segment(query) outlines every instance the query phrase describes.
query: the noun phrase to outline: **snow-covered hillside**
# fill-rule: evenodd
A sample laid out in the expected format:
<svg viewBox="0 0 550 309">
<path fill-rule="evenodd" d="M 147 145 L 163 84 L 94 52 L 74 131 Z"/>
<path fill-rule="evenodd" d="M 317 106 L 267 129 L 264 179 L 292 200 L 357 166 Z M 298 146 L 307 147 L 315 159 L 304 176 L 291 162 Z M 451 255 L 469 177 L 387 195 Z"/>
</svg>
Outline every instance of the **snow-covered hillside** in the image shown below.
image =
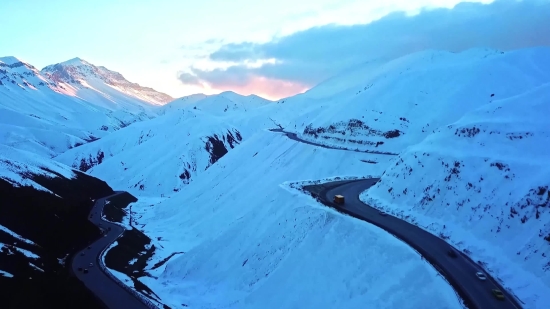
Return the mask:
<svg viewBox="0 0 550 309">
<path fill-rule="evenodd" d="M 200 175 L 183 190 L 161 201 L 143 197 L 132 208 L 135 227 L 141 227 L 153 240 L 157 250 L 146 271 L 154 277 L 140 277 L 141 281 L 148 285 L 166 304 L 173 308 L 333 308 L 462 308 L 451 287 L 415 252 L 393 237 L 363 222 L 344 216 L 319 205 L 311 198 L 288 187 L 285 182 L 298 180 L 317 179 L 335 175 L 380 175 L 389 157 L 325 149 L 295 142 L 277 133 L 262 131 L 241 144 Z M 154 265 L 174 252 L 185 252 L 171 258 L 166 264 Z M 376 160 L 381 164 L 369 164 L 360 160 Z M 382 280 L 399 277 L 399 280 Z"/>
<path fill-rule="evenodd" d="M 124 127 L 134 122 L 149 119 L 157 115 L 153 105 L 147 102 L 126 94 L 106 84 L 101 84 L 99 78 L 90 78 L 79 83 L 69 83 L 63 82 L 61 77 L 56 81 L 49 78 L 34 67 L 14 57 L 1 57 L 0 62 L 0 143 L 46 156 L 51 157 L 70 148 L 104 136 L 108 132 Z M 92 84 L 94 88 L 85 88 Z M 116 73 L 108 71 L 116 77 Z"/>
<path fill-rule="evenodd" d="M 227 91 L 216 95 L 195 94 L 177 99 L 161 107 L 159 113 L 164 114 L 174 110 L 187 109 L 193 109 L 214 115 L 223 115 L 239 113 L 244 113 L 250 110 L 273 103 L 270 101 L 254 95 L 250 95 L 246 96 L 240 95 L 231 91 Z"/>
<path fill-rule="evenodd" d="M 363 194 L 362 198 L 369 203 L 408 218 L 436 234 L 442 235 L 461 249 L 467 249 L 475 259 L 484 262 L 492 273 L 503 280 L 530 308 L 546 308 L 550 301 L 550 184 L 550 129 L 547 116 L 550 112 L 550 82 L 521 94 L 487 104 L 466 115 L 456 122 L 439 128 L 420 143 L 411 147 L 394 160 L 378 184 Z"/>
<path fill-rule="evenodd" d="M 57 177 L 57 175 L 62 175 L 70 180 L 75 176 L 71 169 L 67 166 L 27 151 L 20 150 L 4 145 L 0 145 L 0 179 L 4 179 L 15 186 L 31 186 L 39 190 L 50 192 L 50 191 L 32 180 L 29 176 L 30 174 L 43 175 L 49 177 Z"/>
<path fill-rule="evenodd" d="M 69 150 L 54 159 L 101 179 L 108 180 L 109 184 L 120 189 L 125 189 L 135 194 L 146 192 L 155 195 L 168 194 L 179 191 L 182 187 L 190 182 L 193 177 L 208 168 L 229 151 L 241 142 L 242 136 L 238 129 L 220 121 L 217 117 L 194 110 L 178 110 L 148 121 L 138 123 L 113 133 L 97 141 Z"/>
<path fill-rule="evenodd" d="M 474 49 L 459 53 L 429 50 L 413 54 L 385 63 L 370 63 L 355 69 L 348 74 L 342 74 L 314 88 L 303 95 L 287 99 L 285 104 L 292 105 L 295 100 L 302 101 L 307 98 L 318 102 L 315 108 L 308 107 L 306 111 L 290 118 L 285 115 L 280 117 L 274 116 L 288 130 L 298 133 L 302 138 L 331 145 L 380 151 L 399 152 L 408 146 L 419 142 L 439 127 L 455 121 L 468 111 L 498 99 L 502 99 L 522 93 L 550 81 L 550 48 L 542 47 L 505 52 L 482 49 Z"/>
</svg>

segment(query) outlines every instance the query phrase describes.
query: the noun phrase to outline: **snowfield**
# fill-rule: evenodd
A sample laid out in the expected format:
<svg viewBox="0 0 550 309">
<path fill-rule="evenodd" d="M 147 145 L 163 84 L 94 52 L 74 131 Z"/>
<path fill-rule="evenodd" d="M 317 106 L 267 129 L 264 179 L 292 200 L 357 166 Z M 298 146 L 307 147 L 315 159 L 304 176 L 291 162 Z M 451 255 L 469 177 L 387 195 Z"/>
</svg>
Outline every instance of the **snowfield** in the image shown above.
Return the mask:
<svg viewBox="0 0 550 309">
<path fill-rule="evenodd" d="M 221 157 L 241 142 L 242 136 L 237 128 L 219 121 L 217 117 L 194 110 L 179 110 L 145 122 L 141 122 L 115 132 L 97 141 L 69 150 L 55 158 L 55 160 L 83 171 L 95 177 L 108 180 L 111 186 L 129 191 L 133 194 L 142 194 L 167 195 L 178 191 L 191 181 L 195 176 L 211 166 Z"/>
<path fill-rule="evenodd" d="M 550 199 L 550 168 L 547 161 L 550 156 L 550 133 L 547 116 L 550 112 L 550 82 L 522 94 L 493 102 L 465 115 L 457 122 L 439 128 L 422 142 L 409 148 L 396 159 L 386 171 L 378 184 L 365 192 L 361 197 L 364 201 L 401 217 L 410 216 L 408 220 L 421 226 L 435 234 L 446 238 L 457 247 L 469 251 L 475 260 L 482 261 L 488 271 L 499 279 L 526 303 L 526 308 L 546 308 L 550 301 Z"/>
<path fill-rule="evenodd" d="M 379 156 L 319 148 L 295 142 L 277 133 L 264 131 L 245 141 L 200 175 L 184 189 L 152 207 L 145 203 L 133 204 L 134 218 L 141 216 L 136 226 L 142 223 L 144 232 L 152 238 L 162 240 L 156 242 L 157 257 L 149 263 L 154 264 L 174 252 L 182 251 L 163 266 L 148 272 L 159 279 L 141 277 L 142 281 L 154 290 L 164 303 L 174 308 L 183 308 L 184 304 L 192 308 L 332 308 L 336 307 L 349 308 L 461 308 L 460 302 L 452 289 L 419 255 L 396 239 L 378 229 L 328 209 L 304 194 L 288 190 L 282 184 L 287 180 L 316 179 L 337 175 L 357 175 L 382 174 L 380 165 L 365 164 L 361 159 L 387 160 L 386 156 Z M 379 280 L 382 276 L 400 280 Z"/>
</svg>

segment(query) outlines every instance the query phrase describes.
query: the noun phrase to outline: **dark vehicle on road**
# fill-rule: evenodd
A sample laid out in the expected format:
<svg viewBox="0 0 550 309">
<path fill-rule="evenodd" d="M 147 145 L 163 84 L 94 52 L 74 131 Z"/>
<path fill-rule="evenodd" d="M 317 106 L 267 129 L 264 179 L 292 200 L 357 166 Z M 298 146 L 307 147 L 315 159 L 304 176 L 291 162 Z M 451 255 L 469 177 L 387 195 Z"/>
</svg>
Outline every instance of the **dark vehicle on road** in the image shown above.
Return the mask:
<svg viewBox="0 0 550 309">
<path fill-rule="evenodd" d="M 492 289 L 492 293 L 496 298 L 500 300 L 504 300 L 505 298 L 503 292 L 498 289 Z"/>
<path fill-rule="evenodd" d="M 84 269 L 82 267 L 78 267 L 78 271 L 82 271 Z"/>
<path fill-rule="evenodd" d="M 91 246 L 88 246 L 87 249 L 91 249 Z"/>
<path fill-rule="evenodd" d="M 379 215 L 383 216 L 387 216 L 387 213 L 383 212 L 384 211 L 379 211 Z"/>
<path fill-rule="evenodd" d="M 86 254 L 82 253 L 79 255 L 83 256 Z"/>
<path fill-rule="evenodd" d="M 453 257 L 451 258 L 456 258 L 457 256 L 456 252 L 452 249 L 449 249 L 447 252 L 448 256 Z"/>
<path fill-rule="evenodd" d="M 84 274 L 88 273 L 88 269 L 86 268 L 84 268 L 83 271 L 83 273 L 86 273 Z"/>
</svg>

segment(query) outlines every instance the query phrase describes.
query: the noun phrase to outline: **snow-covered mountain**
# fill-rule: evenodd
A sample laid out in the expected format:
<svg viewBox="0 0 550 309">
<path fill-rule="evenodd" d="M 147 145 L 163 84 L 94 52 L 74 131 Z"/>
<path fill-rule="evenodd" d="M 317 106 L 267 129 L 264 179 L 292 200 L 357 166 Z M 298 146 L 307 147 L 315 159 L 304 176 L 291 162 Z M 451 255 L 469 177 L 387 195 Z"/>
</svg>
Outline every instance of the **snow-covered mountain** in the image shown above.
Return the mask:
<svg viewBox="0 0 550 309">
<path fill-rule="evenodd" d="M 247 112 L 248 111 L 272 103 L 272 101 L 253 95 L 243 96 L 231 91 L 227 91 L 216 95 L 195 94 L 177 99 L 161 107 L 159 112 L 161 115 L 174 110 L 187 109 L 193 109 L 203 111 L 203 112 L 215 115 L 223 115 Z"/>
<path fill-rule="evenodd" d="M 131 106 L 137 103 L 141 106 L 149 108 L 151 104 L 158 105 L 163 105 L 173 100 L 169 95 L 156 91 L 152 88 L 144 87 L 126 80 L 120 73 L 109 70 L 102 66 L 95 66 L 86 61 L 79 58 L 73 58 L 73 59 L 60 63 L 47 66 L 40 71 L 53 81 L 65 87 L 68 93 L 76 95 L 89 101 L 95 101 L 99 97 L 103 97 L 108 100 L 99 101 L 107 108 L 120 105 Z"/>
<path fill-rule="evenodd" d="M 113 133 L 97 141 L 69 150 L 54 159 L 102 179 L 109 179 L 110 184 L 118 188 L 127 190 L 135 194 L 146 192 L 155 195 L 168 194 L 179 191 L 195 177 L 213 164 L 242 141 L 242 136 L 238 129 L 222 122 L 214 116 L 194 110 L 181 110 L 172 112 L 148 121 L 138 123 Z"/>
<path fill-rule="evenodd" d="M 117 130 L 134 122 L 152 118 L 157 115 L 155 105 L 157 101 L 148 102 L 129 94 L 121 85 L 125 85 L 118 74 L 104 69 L 99 69 L 89 64 L 78 66 L 74 61 L 52 67 L 45 73 L 40 72 L 33 66 L 14 57 L 1 57 L 0 62 L 0 144 L 7 145 L 51 157 L 73 147 L 104 136 L 111 131 Z M 86 67 L 92 72 L 83 79 L 84 74 L 80 74 Z M 148 89 L 142 96 L 151 93 Z M 92 75 L 93 71 L 100 75 Z M 71 72 L 64 75 L 63 72 Z"/>
<path fill-rule="evenodd" d="M 548 289 L 550 285 L 550 176 L 550 129 L 547 116 L 550 112 L 550 80 L 521 94 L 494 101 L 467 114 L 455 122 L 439 128 L 420 143 L 410 147 L 391 163 L 379 183 L 361 196 L 365 201 L 418 224 L 435 234 L 442 235 L 459 248 L 468 250 L 475 259 L 481 261 L 516 293 L 527 296 L 521 299 L 531 305 L 550 303 Z"/>
</svg>

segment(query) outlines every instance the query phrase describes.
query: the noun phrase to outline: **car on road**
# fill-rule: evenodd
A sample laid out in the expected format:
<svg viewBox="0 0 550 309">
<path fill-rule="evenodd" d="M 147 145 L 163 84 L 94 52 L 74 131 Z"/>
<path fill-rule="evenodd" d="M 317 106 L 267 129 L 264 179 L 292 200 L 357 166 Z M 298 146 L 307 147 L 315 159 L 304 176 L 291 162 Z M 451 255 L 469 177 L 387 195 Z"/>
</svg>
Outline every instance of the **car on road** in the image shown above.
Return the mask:
<svg viewBox="0 0 550 309">
<path fill-rule="evenodd" d="M 86 268 L 84 268 L 83 271 L 83 273 L 86 273 L 84 274 L 88 273 L 88 269 Z"/>
<path fill-rule="evenodd" d="M 91 249 L 91 246 L 88 246 L 87 249 Z"/>
<path fill-rule="evenodd" d="M 383 212 L 384 211 L 379 211 L 379 215 L 383 216 L 387 216 L 387 213 Z"/>
<path fill-rule="evenodd" d="M 82 267 L 78 267 L 77 269 L 78 271 L 82 271 L 84 269 Z"/>
<path fill-rule="evenodd" d="M 89 263 L 89 267 L 93 267 L 93 263 Z"/>
<path fill-rule="evenodd" d="M 337 204 L 344 204 L 344 196 L 340 195 L 335 195 L 334 198 L 333 202 Z"/>
<path fill-rule="evenodd" d="M 451 258 L 456 258 L 457 256 L 456 252 L 454 251 L 456 250 L 450 249 L 447 252 L 448 256 L 453 257 Z"/>
<path fill-rule="evenodd" d="M 496 298 L 500 300 L 504 300 L 505 298 L 503 292 L 498 289 L 491 289 L 492 293 Z"/>
<path fill-rule="evenodd" d="M 82 253 L 80 253 L 80 256 L 84 256 L 85 255 L 82 251 Z"/>
<path fill-rule="evenodd" d="M 479 272 L 475 272 L 477 273 L 475 274 L 478 279 L 482 281 L 484 281 L 488 278 L 486 276 L 483 272 L 477 271 Z"/>
</svg>

